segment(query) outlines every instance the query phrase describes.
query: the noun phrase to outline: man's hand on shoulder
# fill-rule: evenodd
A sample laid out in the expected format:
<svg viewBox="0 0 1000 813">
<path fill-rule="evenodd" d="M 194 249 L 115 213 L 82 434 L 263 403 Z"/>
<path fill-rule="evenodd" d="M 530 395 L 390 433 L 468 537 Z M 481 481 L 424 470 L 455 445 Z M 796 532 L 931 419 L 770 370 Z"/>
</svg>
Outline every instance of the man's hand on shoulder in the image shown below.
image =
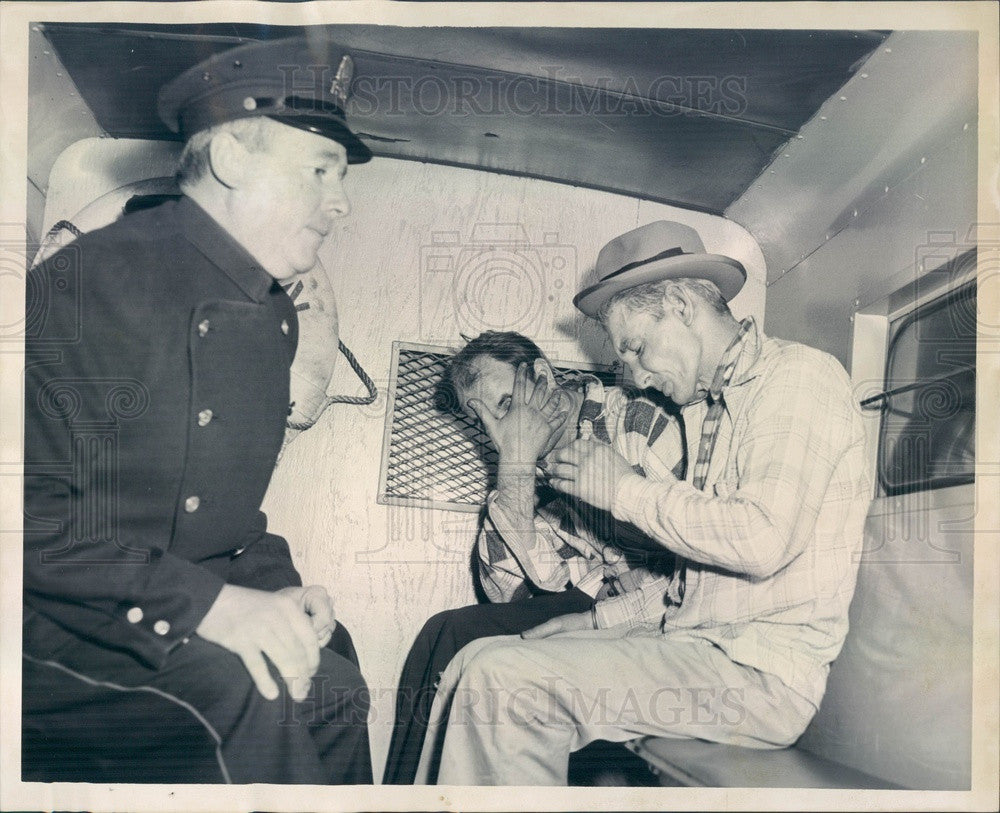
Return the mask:
<svg viewBox="0 0 1000 813">
<path fill-rule="evenodd" d="M 284 591 L 274 593 L 226 584 L 195 632 L 203 638 L 219 645 L 240 657 L 258 689 L 265 698 L 272 700 L 278 697 L 279 689 L 270 673 L 265 658 L 271 661 L 285 682 L 291 696 L 296 700 L 303 700 L 308 693 L 311 679 L 319 666 L 320 656 L 317 635 L 302 602 L 303 597 Z M 305 593 L 311 588 L 292 588 Z"/>
</svg>

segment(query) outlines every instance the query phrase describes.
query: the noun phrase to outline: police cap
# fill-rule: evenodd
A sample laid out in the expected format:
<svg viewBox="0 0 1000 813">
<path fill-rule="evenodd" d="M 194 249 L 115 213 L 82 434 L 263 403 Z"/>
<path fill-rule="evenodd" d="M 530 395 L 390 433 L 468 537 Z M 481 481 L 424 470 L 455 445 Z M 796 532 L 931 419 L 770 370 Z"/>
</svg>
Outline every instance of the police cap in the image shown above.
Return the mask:
<svg viewBox="0 0 1000 813">
<path fill-rule="evenodd" d="M 348 127 L 344 112 L 353 73 L 353 61 L 343 48 L 325 39 L 298 37 L 271 41 L 254 42 L 215 55 L 184 72 L 162 88 L 158 100 L 158 113 L 169 128 L 186 138 L 211 126 L 238 119 L 261 116 L 332 139 L 346 147 L 349 164 L 364 163 L 371 159 L 371 151 Z"/>
</svg>

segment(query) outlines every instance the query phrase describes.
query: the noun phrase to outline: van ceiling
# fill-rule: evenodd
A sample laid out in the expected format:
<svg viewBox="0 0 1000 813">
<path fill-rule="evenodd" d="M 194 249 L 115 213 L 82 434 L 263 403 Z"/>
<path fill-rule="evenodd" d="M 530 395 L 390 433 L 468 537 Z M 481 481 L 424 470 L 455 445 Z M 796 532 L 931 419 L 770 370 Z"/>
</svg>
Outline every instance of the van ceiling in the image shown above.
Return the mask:
<svg viewBox="0 0 1000 813">
<path fill-rule="evenodd" d="M 376 155 L 482 169 L 596 188 L 719 214 L 741 195 L 781 148 L 889 34 L 871 31 L 509 28 L 414 28 L 336 25 L 323 27 L 328 36 L 348 47 L 355 61 L 354 93 L 347 116 Z M 156 92 L 165 82 L 212 54 L 250 40 L 317 32 L 317 28 L 224 24 L 169 26 L 136 25 L 44 24 L 43 30 L 101 127 L 113 137 L 176 139 L 156 116 Z"/>
</svg>

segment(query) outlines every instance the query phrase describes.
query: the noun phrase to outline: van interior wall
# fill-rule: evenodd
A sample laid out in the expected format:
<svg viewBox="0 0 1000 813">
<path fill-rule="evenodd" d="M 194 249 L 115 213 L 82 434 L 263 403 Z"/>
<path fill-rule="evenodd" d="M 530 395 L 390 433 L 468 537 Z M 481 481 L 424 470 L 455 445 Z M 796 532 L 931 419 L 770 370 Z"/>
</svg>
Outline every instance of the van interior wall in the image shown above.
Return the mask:
<svg viewBox="0 0 1000 813">
<path fill-rule="evenodd" d="M 288 446 L 276 471 L 264 506 L 272 530 L 287 536 L 304 579 L 328 586 L 340 617 L 354 637 L 373 698 L 371 729 L 376 773 L 383 762 L 391 732 L 394 688 L 410 645 L 423 623 L 434 613 L 475 602 L 469 561 L 477 523 L 476 514 L 385 505 L 376 502 L 392 341 L 461 345 L 460 331 L 470 336 L 490 327 L 516 328 L 536 339 L 546 352 L 559 360 L 607 363 L 613 359 L 600 327 L 579 318 L 570 302 L 607 239 L 661 217 L 686 222 L 699 230 L 708 250 L 741 258 L 748 270 L 749 283 L 732 305 L 737 315 L 763 316 L 763 257 L 748 232 L 721 218 L 612 194 L 536 180 L 378 157 L 368 165 L 352 168 L 345 180 L 353 209 L 350 217 L 337 222 L 320 255 L 337 295 L 341 336 L 379 386 L 380 398 L 370 407 L 336 405 Z M 459 261 L 460 252 L 471 245 L 477 226 L 494 228 L 496 224 L 520 224 L 532 245 L 572 259 L 571 268 L 533 288 L 530 264 L 525 262 L 521 281 L 504 281 L 506 268 L 475 260 Z M 443 281 L 426 267 L 426 251 L 434 239 L 456 258 L 455 274 Z M 361 387 L 341 357 L 330 392 L 360 392 Z M 455 319 L 456 308 L 471 296 L 485 308 L 482 325 Z"/>
<path fill-rule="evenodd" d="M 828 101 L 811 122 L 725 215 L 747 226 L 760 242 L 769 266 L 765 325 L 769 334 L 805 342 L 830 352 L 853 371 L 859 394 L 882 390 L 886 332 L 854 330 L 858 312 L 886 317 L 888 297 L 977 242 L 977 54 L 974 34 L 967 32 L 897 32 L 865 63 L 838 96 Z M 968 485 L 876 499 L 870 512 L 847 643 L 833 667 L 822 708 L 799 746 L 906 787 L 921 789 L 968 789 L 971 776 L 972 611 L 974 486 Z M 880 424 L 877 413 L 868 413 L 873 440 Z"/>
</svg>

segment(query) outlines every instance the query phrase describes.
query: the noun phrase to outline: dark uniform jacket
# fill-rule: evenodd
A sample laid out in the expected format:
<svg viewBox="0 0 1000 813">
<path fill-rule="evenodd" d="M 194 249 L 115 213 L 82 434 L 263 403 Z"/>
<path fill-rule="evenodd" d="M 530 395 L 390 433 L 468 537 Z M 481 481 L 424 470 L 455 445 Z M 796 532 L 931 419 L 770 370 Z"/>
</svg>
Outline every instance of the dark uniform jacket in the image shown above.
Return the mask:
<svg viewBox="0 0 1000 813">
<path fill-rule="evenodd" d="M 127 216 L 108 227 L 83 236 L 29 274 L 25 382 L 25 650 L 42 656 L 59 636 L 74 635 L 132 654 L 155 669 L 196 628 L 226 582 L 272 589 L 300 583 L 283 539 L 266 533 L 266 517 L 259 511 L 281 443 L 289 407 L 289 369 L 297 344 L 297 321 L 291 300 L 270 276 L 192 200 L 184 198 Z"/>
</svg>

